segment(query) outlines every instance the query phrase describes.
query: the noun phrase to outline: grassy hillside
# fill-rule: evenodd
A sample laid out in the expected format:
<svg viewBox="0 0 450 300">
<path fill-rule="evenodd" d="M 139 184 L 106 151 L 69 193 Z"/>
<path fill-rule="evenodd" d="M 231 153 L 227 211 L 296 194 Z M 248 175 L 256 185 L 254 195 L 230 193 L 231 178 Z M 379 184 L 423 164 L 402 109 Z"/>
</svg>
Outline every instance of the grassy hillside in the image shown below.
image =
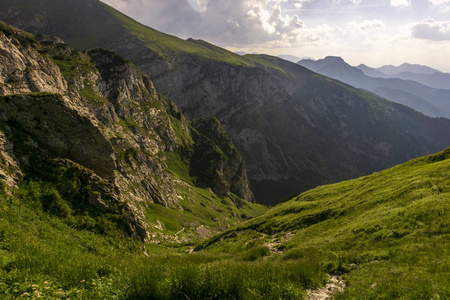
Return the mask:
<svg viewBox="0 0 450 300">
<path fill-rule="evenodd" d="M 2 194 L 0 198 L 0 295 L 5 298 L 30 299 L 42 297 L 50 299 L 68 298 L 73 299 L 297 299 L 305 299 L 308 290 L 318 288 L 327 282 L 327 273 L 343 275 L 347 286 L 343 293 L 336 295 L 337 299 L 446 299 L 450 297 L 449 186 L 450 149 L 438 154 L 417 159 L 391 169 L 358 179 L 318 188 L 304 193 L 271 209 L 268 213 L 240 225 L 200 244 L 192 254 L 189 245 L 161 243 L 147 246 L 150 256 L 144 256 L 137 241 L 116 236 L 109 222 L 99 222 L 96 228 L 108 230 L 101 231 L 82 229 L 64 221 L 59 214 L 44 208 L 38 197 L 52 194 L 51 187 L 43 183 L 23 184 L 10 196 Z"/>
<path fill-rule="evenodd" d="M 294 261 L 307 259 L 319 262 L 323 271 L 344 273 L 348 288 L 336 299 L 448 299 L 450 295 L 450 148 L 435 155 L 419 158 L 399 166 L 358 179 L 320 187 L 304 193 L 275 207 L 265 214 L 205 242 L 197 248 L 212 252 L 245 253 L 250 247 L 269 247 L 277 252 L 275 261 Z"/>
</svg>

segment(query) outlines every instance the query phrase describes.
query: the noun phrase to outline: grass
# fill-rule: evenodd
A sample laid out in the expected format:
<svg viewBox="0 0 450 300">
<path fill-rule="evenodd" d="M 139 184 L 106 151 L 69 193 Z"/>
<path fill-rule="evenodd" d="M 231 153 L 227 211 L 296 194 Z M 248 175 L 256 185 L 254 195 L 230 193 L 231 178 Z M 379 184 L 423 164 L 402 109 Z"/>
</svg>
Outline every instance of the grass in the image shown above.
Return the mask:
<svg viewBox="0 0 450 300">
<path fill-rule="evenodd" d="M 287 261 L 307 258 L 317 260 L 325 272 L 344 272 L 348 287 L 337 299 L 444 299 L 450 298 L 450 217 L 449 186 L 450 148 L 440 153 L 427 157 L 420 158 L 394 168 L 361 178 L 332 185 L 322 186 L 304 193 L 269 210 L 266 214 L 238 225 L 235 229 L 227 231 L 201 244 L 197 249 L 206 248 L 204 251 L 215 253 L 245 253 L 245 244 L 250 242 L 260 245 L 278 240 L 276 247 L 283 253 L 271 259 L 281 259 Z M 282 239 L 290 233 L 294 236 L 288 240 Z"/>
<path fill-rule="evenodd" d="M 115 235 L 71 226 L 62 215 L 49 212 L 33 193 L 27 192 L 32 187 L 23 186 L 11 196 L 1 195 L 0 206 L 0 297 L 23 299 L 43 298 L 101 299 L 304 299 L 307 290 L 319 287 L 327 282 L 327 273 L 339 272 L 344 276 L 347 286 L 344 292 L 336 295 L 336 299 L 446 299 L 450 297 L 449 186 L 450 149 L 432 156 L 420 158 L 388 170 L 354 180 L 320 187 L 302 194 L 271 209 L 265 214 L 240 224 L 201 244 L 202 252 L 187 253 L 193 244 L 171 243 L 147 244 L 149 257 L 144 256 L 135 241 Z M 213 210 L 204 207 L 217 202 L 206 189 L 193 190 L 187 184 L 182 195 L 184 212 L 155 205 L 148 207 L 167 233 L 183 230 L 180 221 L 195 222 L 193 215 L 198 214 L 199 220 L 207 220 L 206 214 L 217 211 L 217 216 L 223 215 L 218 206 Z M 36 182 L 33 189 L 42 191 L 49 188 Z M 223 198 L 224 209 L 231 199 Z M 218 222 L 212 214 L 211 224 Z"/>
<path fill-rule="evenodd" d="M 135 274 L 131 281 L 142 283 L 136 286 L 144 290 L 131 290 L 130 296 L 134 299 L 301 299 L 305 293 L 305 289 L 322 283 L 324 279 L 313 264 L 305 264 L 297 262 L 281 263 L 260 259 L 256 262 L 247 262 L 221 257 L 196 254 L 182 257 L 171 257 L 171 261 L 167 263 L 167 257 L 159 257 L 150 264 L 144 266 L 142 272 Z M 166 275 L 165 279 L 160 277 L 158 272 L 152 276 L 152 270 L 161 270 L 162 267 Z M 165 263 L 160 262 L 165 259 Z"/>
<path fill-rule="evenodd" d="M 190 254 L 180 253 L 178 248 L 170 248 L 160 245 L 149 246 L 154 250 L 150 257 L 143 256 L 132 240 L 101 235 L 88 231 L 73 228 L 56 216 L 48 214 L 30 199 L 19 199 L 15 197 L 3 197 L 0 204 L 0 297 L 6 299 L 59 299 L 63 298 L 78 299 L 193 299 L 297 299 L 304 294 L 305 288 L 321 284 L 323 277 L 316 264 L 292 262 L 285 264 L 264 260 L 264 255 L 254 255 L 251 260 L 245 258 L 235 259 L 228 255 Z M 260 280 L 264 276 L 266 280 Z"/>
<path fill-rule="evenodd" d="M 99 235 L 89 231 L 75 229 L 69 226 L 58 217 L 50 215 L 31 202 L 27 204 L 16 198 L 1 200 L 0 225 L 0 297 L 4 299 L 23 299 L 38 298 L 39 295 L 48 299 L 58 299 L 64 296 L 78 298 L 100 299 L 112 296 L 116 293 L 117 286 L 112 284 L 120 266 L 117 262 L 124 262 L 127 257 L 139 257 L 139 247 L 134 246 L 134 242 L 114 238 L 109 236 Z"/>
<path fill-rule="evenodd" d="M 105 98 L 100 96 L 96 93 L 95 92 L 92 86 L 88 81 L 85 81 L 84 86 L 83 88 L 79 90 L 79 95 L 95 106 L 101 106 L 108 103 L 106 99 Z"/>
<path fill-rule="evenodd" d="M 450 150 L 415 160 L 397 167 L 355 180 L 320 187 L 297 196 L 273 208 L 265 214 L 240 224 L 242 220 L 265 212 L 265 207 L 239 201 L 234 195 L 219 197 L 209 190 L 194 186 L 186 154 L 179 150 L 166 155 L 165 159 L 173 180 L 177 183 L 179 206 L 177 210 L 150 203 L 144 212 L 154 244 L 144 245 L 150 257 L 142 255 L 141 244 L 123 236 L 123 226 L 129 217 L 121 206 L 105 194 L 102 199 L 112 200 L 113 212 L 101 213 L 89 204 L 89 192 L 100 192 L 108 183 L 88 181 L 89 176 L 73 167 L 44 170 L 34 176 L 27 175 L 19 189 L 10 197 L 1 191 L 0 208 L 0 296 L 6 298 L 138 299 L 297 299 L 305 297 L 305 290 L 321 286 L 325 283 L 327 273 L 344 273 L 348 288 L 337 299 L 450 299 L 449 222 Z M 213 46 L 200 41 L 181 42 L 161 34 L 159 43 L 167 48 L 157 50 L 162 55 L 177 55 L 184 52 L 194 53 L 201 58 L 237 63 L 236 56 L 223 52 L 221 58 L 217 57 L 221 52 Z M 76 78 L 92 66 L 82 52 L 74 52 L 76 57 L 51 56 L 67 78 Z M 393 108 L 389 103 L 380 108 L 374 99 L 366 95 L 371 119 L 384 123 L 385 111 Z M 269 57 L 252 56 L 253 63 L 273 72 L 282 72 L 279 61 Z M 268 106 L 268 110 L 255 116 L 272 120 L 273 126 L 284 127 L 283 113 Z M 190 140 L 179 117 L 170 117 L 178 141 L 189 144 Z M 194 248 L 201 253 L 188 253 L 202 235 L 196 230 L 224 231 Z M 145 136 L 145 128 L 130 120 L 120 120 L 117 124 L 128 130 L 135 129 Z M 143 28 L 130 23 L 128 30 L 144 34 Z M 80 93 L 93 101 L 94 90 L 86 89 Z M 20 135 L 14 142 L 16 152 L 24 136 Z M 133 156 L 135 150 L 131 147 L 121 159 Z M 135 105 L 134 109 L 151 109 L 153 104 L 147 107 Z M 21 151 L 32 155 L 23 142 Z M 89 182 L 81 184 L 83 178 Z"/>
</svg>

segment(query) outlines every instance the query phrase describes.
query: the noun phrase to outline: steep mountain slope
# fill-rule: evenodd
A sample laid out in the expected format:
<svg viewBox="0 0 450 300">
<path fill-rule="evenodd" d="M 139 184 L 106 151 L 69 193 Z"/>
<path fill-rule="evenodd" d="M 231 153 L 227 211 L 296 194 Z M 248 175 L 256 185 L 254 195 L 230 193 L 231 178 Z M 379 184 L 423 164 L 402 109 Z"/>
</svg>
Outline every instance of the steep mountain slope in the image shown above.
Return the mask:
<svg viewBox="0 0 450 300">
<path fill-rule="evenodd" d="M 50 187 L 50 191 L 37 193 L 43 206 L 77 227 L 90 229 L 100 227 L 105 215 L 113 223 L 117 223 L 124 233 L 146 243 L 151 243 L 168 237 L 190 239 L 198 237 L 197 228 L 204 228 L 204 233 L 233 224 L 264 209 L 248 202 L 254 199 L 249 187 L 244 162 L 217 120 L 200 120 L 190 123 L 171 101 L 157 94 L 149 78 L 128 61 L 107 50 L 75 51 L 62 43 L 40 42 L 0 22 L 0 71 L 1 177 L 4 188 L 9 191 L 18 186 L 32 186 L 36 182 Z M 172 234 L 185 227 L 186 231 L 180 236 Z M 82 217 L 88 212 L 89 219 Z"/>
<path fill-rule="evenodd" d="M 450 73 L 444 73 L 438 72 L 431 74 L 420 74 L 409 72 L 403 72 L 389 76 L 392 78 L 399 78 L 405 80 L 410 80 L 415 81 L 427 86 L 437 89 L 441 89 L 450 90 Z"/>
<path fill-rule="evenodd" d="M 196 248 L 197 250 L 239 253 L 248 253 L 258 248 L 269 248 L 280 260 L 307 260 L 317 262 L 330 272 L 346 273 L 347 290 L 336 299 L 429 299 L 450 297 L 450 200 L 450 148 L 434 155 L 419 158 L 387 170 L 357 179 L 310 190 L 274 207 L 265 214 L 242 224 L 211 239 Z"/>
<path fill-rule="evenodd" d="M 240 56 L 205 42 L 191 39 L 185 41 L 162 33 L 142 25 L 96 0 L 64 1 L 47 0 L 37 3 L 29 0 L 6 0 L 0 3 L 1 18 L 19 27 L 33 32 L 60 36 L 68 44 L 79 48 L 102 47 L 112 49 L 138 65 L 152 80 L 159 92 L 173 100 L 189 118 L 217 117 L 245 159 L 249 178 L 258 202 L 273 204 L 291 195 L 321 184 L 355 177 L 388 167 L 417 156 L 438 151 L 450 144 L 449 121 L 428 119 L 404 107 L 390 103 L 366 93 L 313 73 L 299 66 L 277 58 L 263 55 L 250 55 Z M 76 12 L 76 17 L 68 23 L 63 18 L 70 12 Z"/>
<path fill-rule="evenodd" d="M 350 66 L 341 57 L 327 57 L 324 59 L 315 61 L 313 60 L 303 60 L 297 63 L 309 69 L 319 73 L 344 82 L 353 86 L 373 92 L 379 96 L 401 104 L 406 105 L 429 116 L 450 118 L 450 91 L 441 89 L 432 88 L 420 83 L 409 80 L 402 80 L 398 78 L 408 79 L 407 75 L 403 76 L 391 75 L 378 76 L 375 69 L 368 71 L 368 67 L 362 67 L 363 70 Z M 364 71 L 376 77 L 376 78 L 365 75 Z M 449 83 L 447 82 L 447 89 Z"/>
</svg>

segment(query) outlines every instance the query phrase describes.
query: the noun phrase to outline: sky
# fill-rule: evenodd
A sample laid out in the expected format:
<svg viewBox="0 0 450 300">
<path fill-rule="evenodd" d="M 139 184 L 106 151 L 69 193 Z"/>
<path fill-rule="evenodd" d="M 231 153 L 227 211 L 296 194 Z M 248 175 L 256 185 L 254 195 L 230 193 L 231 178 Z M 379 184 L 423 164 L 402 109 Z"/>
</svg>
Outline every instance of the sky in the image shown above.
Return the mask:
<svg viewBox="0 0 450 300">
<path fill-rule="evenodd" d="M 386 64 L 399 65 L 405 62 L 426 65 L 450 73 L 450 0 L 101 0 L 120 11 L 146 25 L 158 30 L 184 38 L 202 39 L 232 51 L 243 51 L 249 53 L 263 53 L 273 55 L 289 54 L 302 58 L 322 59 L 326 56 L 340 56 L 348 63 L 355 66 L 363 63 L 371 67 L 379 67 Z"/>
</svg>

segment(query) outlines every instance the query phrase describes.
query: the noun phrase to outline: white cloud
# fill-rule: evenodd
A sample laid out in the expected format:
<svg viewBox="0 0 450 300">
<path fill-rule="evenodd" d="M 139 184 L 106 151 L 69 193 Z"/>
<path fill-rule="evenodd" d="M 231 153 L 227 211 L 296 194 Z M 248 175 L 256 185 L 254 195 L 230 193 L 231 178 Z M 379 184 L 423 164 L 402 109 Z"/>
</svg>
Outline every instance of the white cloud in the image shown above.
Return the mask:
<svg viewBox="0 0 450 300">
<path fill-rule="evenodd" d="M 282 7 L 287 4 L 300 4 L 314 0 L 274 0 L 149 0 L 102 0 L 118 8 L 127 14 L 132 16 L 142 23 L 161 31 L 186 38 L 190 37 L 204 39 L 217 44 L 232 46 L 255 44 L 278 44 L 289 45 L 296 41 L 300 31 L 306 27 L 303 21 L 293 12 L 285 13 Z"/>
<path fill-rule="evenodd" d="M 357 5 L 361 3 L 361 0 L 333 0 L 333 3 L 341 5 L 350 4 Z"/>
<path fill-rule="evenodd" d="M 411 6 L 411 0 L 390 0 L 391 6 L 396 7 L 407 7 Z"/>
<path fill-rule="evenodd" d="M 450 5 L 450 0 L 429 0 L 430 4 L 435 7 L 444 6 Z"/>
<path fill-rule="evenodd" d="M 197 10 L 201 12 L 205 12 L 207 7 L 208 1 L 209 0 L 188 0 L 189 4 L 196 10 Z"/>
<path fill-rule="evenodd" d="M 358 28 L 362 30 L 371 30 L 384 28 L 385 26 L 383 22 L 377 19 L 372 19 L 374 20 L 364 20 L 362 23 L 358 24 Z"/>
<path fill-rule="evenodd" d="M 304 3 L 308 3 L 312 1 L 313 0 L 297 0 L 293 2 L 294 7 L 296 7 L 298 9 L 302 8 Z"/>
<path fill-rule="evenodd" d="M 420 39 L 432 40 L 437 41 L 450 41 L 450 21 L 441 21 L 435 20 L 431 18 L 428 18 L 417 23 L 410 25 L 411 29 L 411 33 L 413 37 Z"/>
<path fill-rule="evenodd" d="M 446 12 L 450 10 L 450 0 L 429 0 L 431 6 L 439 10 L 439 11 L 443 11 Z"/>
</svg>

